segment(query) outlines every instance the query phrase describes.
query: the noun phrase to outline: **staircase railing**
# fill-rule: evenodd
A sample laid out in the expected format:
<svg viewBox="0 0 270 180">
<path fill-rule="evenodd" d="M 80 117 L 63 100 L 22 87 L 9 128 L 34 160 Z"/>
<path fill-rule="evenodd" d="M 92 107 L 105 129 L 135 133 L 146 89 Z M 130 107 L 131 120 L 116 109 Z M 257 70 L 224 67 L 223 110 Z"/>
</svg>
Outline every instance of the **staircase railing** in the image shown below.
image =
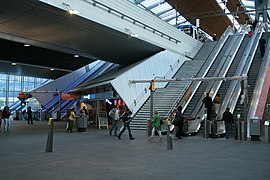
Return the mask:
<svg viewBox="0 0 270 180">
<path fill-rule="evenodd" d="M 167 72 L 163 77 L 157 76 L 156 75 L 154 79 L 161 78 L 165 79 L 171 76 L 172 73 L 174 72 L 173 69 L 176 68 L 180 69 L 180 64 L 179 66 L 180 60 L 181 59 L 185 58 L 184 57 L 178 58 L 178 60 L 172 65 L 170 65 L 170 69 Z M 131 104 L 129 108 L 132 109 L 137 105 L 137 101 L 138 103 L 141 99 L 142 97 L 143 99 L 143 95 L 146 94 L 150 86 L 150 81 L 149 84 L 147 84 L 138 96 L 134 99 L 132 104 Z M 177 72 L 176 70 L 175 74 Z M 166 83 L 168 83 L 167 81 Z"/>
<path fill-rule="evenodd" d="M 193 81 L 188 81 L 188 82 L 183 90 L 181 91 L 173 104 L 166 115 L 165 115 L 164 119 L 170 118 L 174 110 L 179 105 L 181 100 L 182 100 L 183 96 L 183 95 L 187 90 L 190 86 L 192 82 Z"/>
</svg>

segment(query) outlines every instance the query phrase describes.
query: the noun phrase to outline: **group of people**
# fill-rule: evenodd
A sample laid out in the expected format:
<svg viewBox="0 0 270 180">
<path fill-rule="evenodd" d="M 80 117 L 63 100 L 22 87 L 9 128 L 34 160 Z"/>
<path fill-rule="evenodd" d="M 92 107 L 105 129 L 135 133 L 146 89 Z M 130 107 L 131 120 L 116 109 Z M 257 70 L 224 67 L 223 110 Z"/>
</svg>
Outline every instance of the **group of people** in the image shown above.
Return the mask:
<svg viewBox="0 0 270 180">
<path fill-rule="evenodd" d="M 10 116 L 11 114 L 8 106 L 6 106 L 2 109 L 4 110 L 0 110 L 0 128 L 1 130 L 2 120 L 4 121 L 4 132 L 9 132 L 10 130 Z"/>
<path fill-rule="evenodd" d="M 124 133 L 126 129 L 128 129 L 129 137 L 130 140 L 134 140 L 135 139 L 132 134 L 131 131 L 130 127 L 130 123 L 132 119 L 131 117 L 132 113 L 127 107 L 125 111 L 121 114 L 120 108 L 117 104 L 109 113 L 110 118 L 111 116 L 112 122 L 112 126 L 109 133 L 110 133 L 110 137 L 114 131 L 114 136 L 117 136 L 119 140 L 120 139 L 121 139 L 122 134 Z M 120 126 L 120 122 L 122 121 L 123 122 L 123 126 L 121 129 Z M 120 127 L 120 130 L 119 134 L 117 134 L 117 133 L 119 129 Z"/>
<path fill-rule="evenodd" d="M 218 114 L 220 107 L 221 103 L 221 99 L 220 94 L 217 94 L 213 102 L 212 99 L 209 95 L 209 93 L 206 93 L 206 95 L 203 100 L 204 107 L 206 108 L 207 112 L 207 120 L 211 120 L 211 116 L 213 112 L 213 106 L 214 104 L 215 114 Z M 226 108 L 225 112 L 223 112 L 222 117 L 222 119 L 225 123 L 225 136 L 228 140 L 229 136 L 229 135 L 232 129 L 232 123 L 234 123 L 234 121 L 233 114 L 231 113 L 229 108 Z"/>
<path fill-rule="evenodd" d="M 68 117 L 67 122 L 67 126 L 66 128 L 67 132 L 71 133 L 73 132 L 73 128 L 75 123 L 76 117 L 79 117 L 76 114 L 76 109 L 74 108 L 72 108 L 68 114 L 67 117 Z M 81 115 L 83 115 L 87 116 L 88 114 L 88 112 L 85 106 L 83 106 L 83 107 L 80 111 Z"/>
<path fill-rule="evenodd" d="M 2 125 L 2 119 L 4 123 L 4 132 L 8 132 L 10 131 L 11 121 L 13 120 L 9 118 L 11 118 L 11 114 L 10 110 L 8 106 L 6 106 L 2 109 L 4 110 L 0 110 L 0 130 Z M 31 109 L 31 106 L 28 106 L 26 111 L 25 112 L 27 115 L 26 119 L 27 119 L 28 124 L 33 124 L 33 113 Z"/>
<path fill-rule="evenodd" d="M 173 119 L 172 123 L 175 127 L 176 125 L 176 137 L 181 140 L 184 135 L 183 127 L 184 125 L 184 120 L 185 120 L 182 114 L 182 106 L 179 106 L 176 111 L 174 111 Z M 151 123 L 152 123 L 151 137 L 150 135 L 149 141 L 152 142 L 155 134 L 155 132 L 157 132 L 159 136 L 159 142 L 162 142 L 162 139 L 161 126 L 163 122 L 163 121 L 160 116 L 157 110 L 155 110 L 154 113 Z"/>
</svg>

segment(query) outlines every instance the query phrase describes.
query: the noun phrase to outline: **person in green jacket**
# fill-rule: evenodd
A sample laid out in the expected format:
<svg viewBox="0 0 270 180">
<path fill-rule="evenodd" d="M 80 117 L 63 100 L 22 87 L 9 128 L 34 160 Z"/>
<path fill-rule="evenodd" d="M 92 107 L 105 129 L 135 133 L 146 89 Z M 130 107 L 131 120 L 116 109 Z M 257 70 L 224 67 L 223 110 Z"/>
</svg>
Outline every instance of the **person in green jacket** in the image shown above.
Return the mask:
<svg viewBox="0 0 270 180">
<path fill-rule="evenodd" d="M 155 133 L 155 131 L 157 131 L 159 135 L 159 139 L 160 137 L 159 142 L 163 141 L 162 140 L 161 127 L 160 120 L 160 116 L 157 110 L 155 110 L 152 121 L 152 127 L 151 138 L 150 136 L 149 141 L 152 141 L 153 139 L 153 137 Z"/>
</svg>

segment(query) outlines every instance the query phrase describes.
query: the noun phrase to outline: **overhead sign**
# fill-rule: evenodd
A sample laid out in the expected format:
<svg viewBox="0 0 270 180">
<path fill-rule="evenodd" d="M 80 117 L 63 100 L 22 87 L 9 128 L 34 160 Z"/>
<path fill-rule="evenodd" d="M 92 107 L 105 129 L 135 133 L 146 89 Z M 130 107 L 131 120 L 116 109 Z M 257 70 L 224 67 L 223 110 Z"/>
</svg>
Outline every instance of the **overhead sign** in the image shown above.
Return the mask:
<svg viewBox="0 0 270 180">
<path fill-rule="evenodd" d="M 27 97 L 27 93 L 25 92 L 20 92 L 18 98 L 21 99 L 26 99 Z"/>
<path fill-rule="evenodd" d="M 77 100 L 77 95 L 71 94 L 61 93 L 61 99 L 66 100 Z"/>
</svg>

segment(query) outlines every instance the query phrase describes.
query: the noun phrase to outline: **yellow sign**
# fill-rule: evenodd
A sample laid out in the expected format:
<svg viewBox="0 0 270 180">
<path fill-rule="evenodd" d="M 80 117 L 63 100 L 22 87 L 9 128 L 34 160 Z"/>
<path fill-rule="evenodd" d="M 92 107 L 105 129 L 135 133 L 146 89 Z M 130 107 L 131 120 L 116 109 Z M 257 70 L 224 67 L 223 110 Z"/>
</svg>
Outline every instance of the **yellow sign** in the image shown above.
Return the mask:
<svg viewBox="0 0 270 180">
<path fill-rule="evenodd" d="M 155 82 L 153 80 L 151 83 L 151 91 L 154 91 L 155 89 Z"/>
<path fill-rule="evenodd" d="M 27 93 L 25 92 L 20 92 L 19 94 L 19 98 L 22 99 L 26 99 L 27 97 Z"/>
</svg>

